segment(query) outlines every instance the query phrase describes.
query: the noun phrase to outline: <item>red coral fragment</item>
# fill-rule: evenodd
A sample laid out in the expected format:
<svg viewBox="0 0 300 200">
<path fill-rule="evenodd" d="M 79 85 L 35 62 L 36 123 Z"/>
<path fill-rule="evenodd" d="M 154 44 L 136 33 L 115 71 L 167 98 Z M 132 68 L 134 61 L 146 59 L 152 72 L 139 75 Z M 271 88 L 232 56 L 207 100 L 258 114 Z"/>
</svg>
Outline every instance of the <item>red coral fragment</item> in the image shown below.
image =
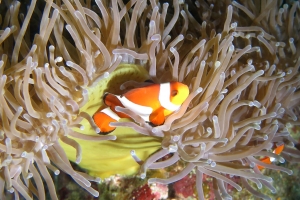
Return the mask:
<svg viewBox="0 0 300 200">
<path fill-rule="evenodd" d="M 134 190 L 131 195 L 131 198 L 129 199 L 136 200 L 151 200 L 155 199 L 155 194 L 153 194 L 151 189 L 148 184 L 145 184 L 145 185 L 139 188 Z"/>
<path fill-rule="evenodd" d="M 194 175 L 187 175 L 182 179 L 174 183 L 173 187 L 177 196 L 186 198 L 194 196 L 194 188 L 196 180 L 196 176 Z"/>
</svg>

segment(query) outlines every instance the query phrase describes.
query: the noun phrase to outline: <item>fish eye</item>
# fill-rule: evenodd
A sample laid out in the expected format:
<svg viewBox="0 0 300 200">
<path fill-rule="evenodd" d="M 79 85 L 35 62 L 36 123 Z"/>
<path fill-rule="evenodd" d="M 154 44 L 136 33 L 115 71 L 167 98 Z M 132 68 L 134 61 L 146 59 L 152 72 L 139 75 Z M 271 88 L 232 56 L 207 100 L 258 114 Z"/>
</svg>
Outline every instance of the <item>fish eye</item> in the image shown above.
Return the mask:
<svg viewBox="0 0 300 200">
<path fill-rule="evenodd" d="M 172 96 L 176 96 L 178 92 L 177 90 L 172 90 L 171 95 Z"/>
</svg>

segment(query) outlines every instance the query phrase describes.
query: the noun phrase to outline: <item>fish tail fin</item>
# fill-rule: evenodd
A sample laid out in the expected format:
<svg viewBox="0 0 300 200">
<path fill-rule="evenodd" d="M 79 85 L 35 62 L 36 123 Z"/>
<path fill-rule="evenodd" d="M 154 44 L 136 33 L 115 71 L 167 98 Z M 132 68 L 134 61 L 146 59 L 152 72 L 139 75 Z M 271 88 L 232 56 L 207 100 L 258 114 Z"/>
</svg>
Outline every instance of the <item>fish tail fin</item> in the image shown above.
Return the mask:
<svg viewBox="0 0 300 200">
<path fill-rule="evenodd" d="M 275 148 L 274 153 L 278 155 L 282 152 L 284 148 L 284 144 L 281 145 Z"/>
<path fill-rule="evenodd" d="M 260 161 L 266 163 L 267 164 L 271 164 L 271 161 L 269 157 L 265 157 L 261 159 L 260 160 Z M 264 167 L 259 165 L 257 165 L 257 166 L 259 170 L 264 169 Z"/>
<path fill-rule="evenodd" d="M 106 108 L 94 114 L 93 119 L 95 123 L 98 127 L 100 129 L 100 133 L 99 134 L 105 135 L 110 133 L 115 130 L 115 127 L 110 126 L 111 121 L 112 122 L 116 122 L 119 121 L 120 118 L 109 108 Z"/>
</svg>

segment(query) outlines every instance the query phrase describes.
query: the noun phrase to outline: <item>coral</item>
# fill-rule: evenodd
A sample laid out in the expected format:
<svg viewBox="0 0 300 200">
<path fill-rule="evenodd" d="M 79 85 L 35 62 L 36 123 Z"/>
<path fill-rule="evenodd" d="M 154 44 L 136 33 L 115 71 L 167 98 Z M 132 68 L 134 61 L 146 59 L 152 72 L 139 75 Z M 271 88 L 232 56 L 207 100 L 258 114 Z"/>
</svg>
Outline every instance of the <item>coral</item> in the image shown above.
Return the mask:
<svg viewBox="0 0 300 200">
<path fill-rule="evenodd" d="M 151 189 L 148 184 L 146 184 L 142 186 L 141 187 L 136 189 L 133 191 L 131 196 L 130 199 L 135 200 L 151 200 L 155 199 L 155 194 L 153 194 Z"/>
<path fill-rule="evenodd" d="M 173 184 L 173 188 L 174 188 L 176 194 L 181 198 L 193 197 L 195 194 L 195 188 L 194 188 L 196 181 L 196 176 L 195 174 L 193 175 L 188 175 Z"/>
<path fill-rule="evenodd" d="M 167 199 L 168 195 L 168 190 L 169 192 L 168 185 L 158 184 L 151 184 L 150 189 L 151 187 L 152 192 L 155 196 L 154 200 L 155 199 L 158 199 L 156 200 L 163 199 Z"/>
</svg>

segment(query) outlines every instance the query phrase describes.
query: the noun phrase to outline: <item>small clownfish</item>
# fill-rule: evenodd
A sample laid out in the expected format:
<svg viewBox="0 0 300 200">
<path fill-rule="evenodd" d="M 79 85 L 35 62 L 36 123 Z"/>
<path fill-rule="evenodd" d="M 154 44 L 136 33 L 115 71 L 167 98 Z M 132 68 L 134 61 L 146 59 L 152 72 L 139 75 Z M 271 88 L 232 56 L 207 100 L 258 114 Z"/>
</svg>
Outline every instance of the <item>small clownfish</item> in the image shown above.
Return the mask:
<svg viewBox="0 0 300 200">
<path fill-rule="evenodd" d="M 270 164 L 275 161 L 275 158 L 271 157 L 265 157 L 259 160 L 267 164 Z M 282 152 L 284 148 L 284 144 L 281 145 L 276 147 L 273 151 L 273 153 L 277 154 L 278 155 Z M 258 169 L 260 170 L 264 169 L 264 167 L 259 165 L 257 165 Z"/>
<path fill-rule="evenodd" d="M 108 107 L 95 113 L 93 117 L 95 123 L 101 130 L 100 134 L 107 134 L 115 130 L 115 127 L 112 127 L 108 124 L 111 122 L 117 122 L 121 118 L 130 118 L 129 116 L 121 112 L 117 112 L 114 107 L 118 106 L 129 109 L 141 117 L 147 122 L 154 126 L 162 125 L 165 121 L 165 117 L 169 115 L 180 108 L 181 104 L 185 101 L 189 94 L 189 88 L 184 84 L 177 82 L 169 82 L 167 83 L 157 84 L 153 84 L 143 87 L 137 88 L 130 90 L 122 95 L 116 95 L 109 93 L 105 93 L 103 99 L 104 102 Z"/>
</svg>

